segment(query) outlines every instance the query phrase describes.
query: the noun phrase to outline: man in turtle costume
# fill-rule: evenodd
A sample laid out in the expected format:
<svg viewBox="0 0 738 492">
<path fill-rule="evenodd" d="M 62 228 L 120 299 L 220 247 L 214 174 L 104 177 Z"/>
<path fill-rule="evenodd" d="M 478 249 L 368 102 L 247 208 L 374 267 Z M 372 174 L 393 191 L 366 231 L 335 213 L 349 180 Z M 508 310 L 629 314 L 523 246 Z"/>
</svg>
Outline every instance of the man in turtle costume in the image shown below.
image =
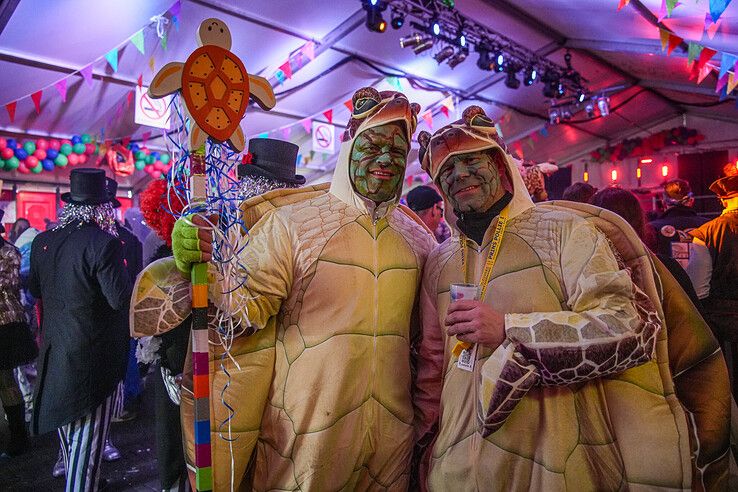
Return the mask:
<svg viewBox="0 0 738 492">
<path fill-rule="evenodd" d="M 249 241 L 238 259 L 249 274 L 247 282 L 230 296 L 223 295 L 223 283 L 212 282 L 210 294 L 215 304 L 251 326 L 252 334 L 239 337 L 235 343 L 252 343 L 250 359 L 237 358 L 241 369 L 229 364 L 230 383 L 223 397 L 234 409 L 230 423 L 234 436 L 235 488 L 295 490 L 407 490 L 413 431 L 413 409 L 410 398 L 410 342 L 421 270 L 434 241 L 417 219 L 397 205 L 418 108 L 399 93 L 364 88 L 353 94 L 354 112 L 345 133 L 330 192 L 322 190 L 273 192 L 248 200 L 246 211 L 252 215 Z M 192 261 L 209 260 L 210 240 L 192 241 L 199 231 L 180 220 L 173 233 L 175 258 L 180 269 L 186 271 Z M 229 488 L 231 475 L 229 443 L 217 436 L 212 438 L 214 483 L 217 490 Z M 148 295 L 162 296 L 175 304 L 187 303 L 186 283 L 172 268 Z M 231 415 L 218 397 L 211 399 L 213 432 Z M 219 395 L 226 382 L 226 375 L 214 374 L 210 394 Z M 242 479 L 253 450 L 253 469 L 248 481 Z M 254 221 L 252 212 L 257 209 L 264 213 Z M 164 313 L 162 325 L 169 323 L 170 314 Z"/>
<path fill-rule="evenodd" d="M 426 264 L 420 298 L 423 328 L 414 393 L 416 408 L 416 437 L 422 448 L 421 483 L 431 490 L 621 490 L 626 489 L 713 490 L 727 487 L 729 397 L 724 359 L 713 337 L 672 277 L 650 256 L 629 226 L 616 215 L 589 205 L 563 202 L 534 206 L 516 166 L 482 109 L 474 106 L 463 112 L 463 119 L 437 131 L 435 135 L 420 133 L 422 163 L 445 198 L 455 234 L 432 252 Z M 463 282 L 479 284 L 482 299 L 450 302 L 450 285 Z"/>
</svg>

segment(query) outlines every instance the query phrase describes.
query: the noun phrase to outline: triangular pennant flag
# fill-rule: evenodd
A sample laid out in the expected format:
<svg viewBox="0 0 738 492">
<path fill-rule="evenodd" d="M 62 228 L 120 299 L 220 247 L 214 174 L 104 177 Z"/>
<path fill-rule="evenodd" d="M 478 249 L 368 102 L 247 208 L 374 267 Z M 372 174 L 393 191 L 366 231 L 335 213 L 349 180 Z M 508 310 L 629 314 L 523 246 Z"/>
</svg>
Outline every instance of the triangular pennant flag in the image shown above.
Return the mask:
<svg viewBox="0 0 738 492">
<path fill-rule="evenodd" d="M 81 69 L 80 72 L 88 86 L 92 88 L 93 80 L 93 69 L 92 64 L 89 65 Z"/>
<path fill-rule="evenodd" d="M 160 38 L 160 43 L 162 48 L 166 51 L 167 49 L 167 34 L 165 31 Z"/>
<path fill-rule="evenodd" d="M 531 137 L 527 137 L 526 140 L 526 145 L 528 145 L 532 150 L 534 147 L 534 142 L 532 138 Z"/>
<path fill-rule="evenodd" d="M 176 31 L 178 32 L 179 28 L 179 23 L 178 16 L 174 15 L 171 19 Z"/>
<path fill-rule="evenodd" d="M 330 125 L 331 123 L 332 125 L 333 115 L 333 111 L 332 109 L 328 109 L 322 113 L 325 117 Z"/>
<path fill-rule="evenodd" d="M 698 84 L 701 84 L 703 80 L 707 77 L 712 70 L 712 68 L 710 65 L 706 65 L 699 69 L 699 73 L 697 81 Z"/>
<path fill-rule="evenodd" d="M 719 94 L 719 102 L 721 102 L 721 103 L 727 99 L 728 97 L 727 90 L 726 92 L 726 87 L 723 87 Z M 727 75 L 726 78 L 727 80 Z"/>
<path fill-rule="evenodd" d="M 454 100 L 452 96 L 448 96 L 448 97 L 441 101 L 442 106 L 446 108 L 450 111 L 453 111 L 455 107 Z"/>
<path fill-rule="evenodd" d="M 426 111 L 426 112 L 422 114 L 422 117 L 431 130 L 433 127 L 433 117 L 431 111 Z"/>
<path fill-rule="evenodd" d="M 738 60 L 738 57 L 727 53 L 723 53 L 721 59 L 719 78 L 722 78 L 729 70 L 733 69 L 735 65 Z"/>
<path fill-rule="evenodd" d="M 722 89 L 727 85 L 728 79 L 728 74 L 726 73 L 725 75 L 719 78 L 717 83 L 716 86 L 715 92 L 721 92 Z"/>
<path fill-rule="evenodd" d="M 177 0 L 170 8 L 168 12 L 173 16 L 178 16 L 181 10 L 181 1 Z"/>
<path fill-rule="evenodd" d="M 133 99 L 134 93 L 134 91 L 129 91 L 126 97 L 126 107 L 130 107 L 130 105 Z"/>
<path fill-rule="evenodd" d="M 353 113 L 354 108 L 353 107 L 353 103 L 351 98 L 343 103 L 350 113 Z"/>
<path fill-rule="evenodd" d="M 548 137 L 549 131 L 548 133 L 548 128 L 549 127 L 545 126 L 540 130 L 540 134 L 544 137 Z"/>
<path fill-rule="evenodd" d="M 129 146 L 131 140 L 131 136 L 127 136 L 122 139 L 122 144 L 124 147 L 128 147 L 128 144 Z"/>
<path fill-rule="evenodd" d="M 659 24 L 667 15 L 666 2 L 667 1 L 663 0 L 661 2 L 661 6 L 659 10 L 658 20 Z"/>
<path fill-rule="evenodd" d="M 286 140 L 289 139 L 291 133 L 291 129 L 290 127 L 286 127 L 281 130 L 282 137 Z"/>
<path fill-rule="evenodd" d="M 722 22 L 722 18 L 715 22 L 711 22 L 709 25 L 706 29 L 707 34 L 709 39 L 712 40 L 714 37 Z M 709 14 L 706 14 L 706 19 L 709 18 Z"/>
<path fill-rule="evenodd" d="M 118 71 L 118 50 L 119 49 L 115 48 L 111 50 L 104 56 L 109 64 L 115 73 Z"/>
<path fill-rule="evenodd" d="M 314 60 L 315 56 L 314 49 L 315 51 L 315 43 L 311 41 L 307 43 L 302 47 L 301 52 L 305 54 L 308 58 L 310 61 Z"/>
<path fill-rule="evenodd" d="M 155 59 L 153 55 L 152 55 L 149 60 L 148 64 L 150 68 L 150 69 L 153 73 L 155 70 Z"/>
<path fill-rule="evenodd" d="M 144 35 L 143 30 L 140 30 L 131 37 L 131 41 L 141 54 L 145 54 Z"/>
<path fill-rule="evenodd" d="M 441 114 L 442 112 L 447 119 L 449 116 L 449 111 L 447 107 L 442 105 L 440 108 Z"/>
<path fill-rule="evenodd" d="M 282 64 L 279 68 L 284 74 L 287 79 L 291 79 L 292 77 L 292 70 L 289 59 L 286 62 Z"/>
<path fill-rule="evenodd" d="M 710 14 L 714 22 L 717 22 L 720 17 L 729 5 L 732 0 L 710 0 L 709 5 L 710 10 Z"/>
<path fill-rule="evenodd" d="M 284 72 L 281 70 L 277 70 L 275 74 L 275 77 L 280 85 L 283 84 L 286 79 Z"/>
<path fill-rule="evenodd" d="M 701 50 L 697 64 L 698 68 L 701 69 L 705 66 L 705 64 L 718 52 L 706 47 Z"/>
<path fill-rule="evenodd" d="M 521 143 L 520 141 L 516 141 L 515 143 L 514 141 L 513 147 L 516 151 L 520 158 L 523 158 L 524 156 L 523 148 Z"/>
<path fill-rule="evenodd" d="M 5 107 L 10 119 L 11 123 L 15 122 L 14 121 L 17 103 L 17 101 L 13 101 L 13 102 L 6 104 Z"/>
<path fill-rule="evenodd" d="M 137 81 L 137 86 L 140 88 L 142 88 L 143 77 L 142 74 L 139 74 Z"/>
<path fill-rule="evenodd" d="M 688 66 L 691 66 L 695 59 L 699 57 L 703 47 L 700 45 L 689 41 L 688 46 Z"/>
<path fill-rule="evenodd" d="M 151 132 L 149 131 L 142 133 L 142 139 L 144 146 L 145 146 L 147 142 L 151 135 Z"/>
<path fill-rule="evenodd" d="M 670 34 L 668 43 L 667 56 L 671 54 L 673 50 L 680 46 L 683 41 L 683 38 L 677 36 L 672 34 Z"/>
<path fill-rule="evenodd" d="M 40 114 L 41 111 L 40 104 L 42 96 L 42 91 L 40 90 L 31 94 L 31 98 L 34 104 L 35 108 L 37 114 Z"/>
<path fill-rule="evenodd" d="M 62 100 L 62 102 L 66 102 L 67 90 L 67 81 L 66 79 L 62 79 L 57 82 L 54 85 L 58 92 Z"/>
<path fill-rule="evenodd" d="M 495 127 L 497 134 L 499 137 L 504 139 L 504 137 L 500 123 L 495 123 Z"/>
<path fill-rule="evenodd" d="M 728 94 L 732 93 L 734 89 L 738 86 L 738 75 L 737 77 L 735 73 L 728 72 L 727 92 Z"/>
<path fill-rule="evenodd" d="M 619 11 L 624 7 L 629 4 L 630 0 L 620 0 L 617 10 Z"/>
<path fill-rule="evenodd" d="M 660 33 L 660 36 L 662 51 L 665 50 L 668 44 L 669 40 L 670 34 L 667 30 L 661 28 L 659 29 Z"/>
<path fill-rule="evenodd" d="M 399 92 L 403 90 L 401 81 L 399 77 L 395 77 L 393 76 L 391 77 L 387 77 L 386 81 L 387 80 L 388 84 L 394 88 Z"/>
<path fill-rule="evenodd" d="M 309 117 L 305 119 L 301 120 L 300 123 L 304 129 L 306 133 L 310 134 L 312 130 L 312 121 Z"/>
<path fill-rule="evenodd" d="M 537 131 L 530 134 L 530 139 L 531 137 L 533 141 L 536 142 L 538 141 L 540 137 L 538 132 Z"/>
<path fill-rule="evenodd" d="M 671 16 L 673 9 L 677 7 L 678 1 L 676 0 L 666 0 L 667 12 L 667 16 Z"/>
</svg>

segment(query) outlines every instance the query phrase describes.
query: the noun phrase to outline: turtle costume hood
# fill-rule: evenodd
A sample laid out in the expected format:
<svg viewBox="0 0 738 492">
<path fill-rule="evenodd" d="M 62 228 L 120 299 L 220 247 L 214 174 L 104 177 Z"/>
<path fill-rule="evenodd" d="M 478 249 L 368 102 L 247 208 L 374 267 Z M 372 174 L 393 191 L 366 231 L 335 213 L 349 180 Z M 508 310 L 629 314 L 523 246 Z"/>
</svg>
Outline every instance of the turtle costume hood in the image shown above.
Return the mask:
<svg viewBox="0 0 738 492">
<path fill-rule="evenodd" d="M 439 129 L 432 135 L 425 131 L 420 132 L 418 139 L 420 146 L 419 157 L 422 167 L 429 175 L 435 184 L 441 189 L 439 178 L 441 169 L 448 159 L 457 155 L 498 149 L 502 155 L 507 176 L 501 178 L 503 186 L 512 196 L 510 203 L 509 217 L 513 218 L 534 205 L 519 169 L 518 161 L 511 156 L 506 146 L 497 133 L 494 123 L 479 106 L 470 106 L 464 110 L 461 119 Z M 454 235 L 458 235 L 457 219 L 448 198 L 444 196 L 446 221 L 452 228 Z"/>
<path fill-rule="evenodd" d="M 405 131 L 408 143 L 408 149 L 417 124 L 417 115 L 421 107 L 416 103 L 410 103 L 403 93 L 392 91 L 384 91 L 380 92 L 373 88 L 367 87 L 356 91 L 352 98 L 353 112 L 343 136 L 338 158 L 330 190 L 331 193 L 345 203 L 370 215 L 375 219 L 385 216 L 398 202 L 402 191 L 401 181 L 393 200 L 376 204 L 371 200 L 360 195 L 355 190 L 349 174 L 351 154 L 356 138 L 366 130 L 391 123 L 398 123 Z"/>
</svg>

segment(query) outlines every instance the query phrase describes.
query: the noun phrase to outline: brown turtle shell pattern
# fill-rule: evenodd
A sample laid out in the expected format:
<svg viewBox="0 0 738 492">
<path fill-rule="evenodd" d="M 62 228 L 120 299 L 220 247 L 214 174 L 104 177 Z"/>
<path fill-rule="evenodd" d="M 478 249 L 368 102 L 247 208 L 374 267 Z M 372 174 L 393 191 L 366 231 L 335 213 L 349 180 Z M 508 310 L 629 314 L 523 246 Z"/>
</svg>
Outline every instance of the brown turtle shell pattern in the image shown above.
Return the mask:
<svg viewBox="0 0 738 492">
<path fill-rule="evenodd" d="M 191 116 L 202 130 L 214 139 L 221 142 L 230 139 L 244 115 L 249 99 L 249 85 L 248 74 L 241 60 L 230 51 L 214 45 L 205 45 L 193 51 L 184 64 L 182 76 L 182 93 Z"/>
</svg>

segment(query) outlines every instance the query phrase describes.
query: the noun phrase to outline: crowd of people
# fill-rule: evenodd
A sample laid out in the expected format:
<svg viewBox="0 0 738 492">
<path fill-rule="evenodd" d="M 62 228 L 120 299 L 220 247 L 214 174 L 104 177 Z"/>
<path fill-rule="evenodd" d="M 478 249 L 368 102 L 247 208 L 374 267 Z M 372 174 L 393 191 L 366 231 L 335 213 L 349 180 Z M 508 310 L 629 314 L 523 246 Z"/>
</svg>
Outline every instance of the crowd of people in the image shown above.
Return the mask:
<svg viewBox="0 0 738 492">
<path fill-rule="evenodd" d="M 663 185 L 665 212 L 649 223 L 635 195 L 621 188 L 598 190 L 579 182 L 565 190 L 564 201 L 547 202 L 543 180 L 526 177 L 482 109 L 471 105 L 459 120 L 434 132 L 418 134 L 421 164 L 433 184 L 414 188 L 400 206 L 405 167 L 420 108 L 400 93 L 357 90 L 331 185 L 305 186 L 305 178 L 294 173 L 298 146 L 273 139 L 253 139 L 249 144 L 250 163 L 239 166 L 243 221 L 250 237 L 238 254 L 239 267 L 249 275 L 237 285 L 212 269 L 209 287 L 211 333 L 216 334 L 225 315 L 240 330 L 230 346 L 211 345 L 210 360 L 212 472 L 215 490 L 480 490 L 535 490 L 651 488 L 720 490 L 728 488 L 730 395 L 726 365 L 718 344 L 738 323 L 738 175 L 718 179 L 710 188 L 724 204 L 723 214 L 709 221 L 696 215 L 688 182 L 676 179 Z M 0 329 L 6 343 L 0 354 L 0 396 L 12 432 L 7 454 L 17 455 L 27 449 L 26 407 L 32 408 L 31 430 L 36 434 L 58 431 L 61 450 L 55 473 L 66 476 L 66 490 L 97 490 L 102 460 L 121 457 L 110 438 L 110 421 L 132 415 L 141 389 L 138 364 L 151 364 L 155 396 L 157 459 L 162 490 L 185 490 L 193 482 L 195 466 L 193 375 L 189 353 L 192 265 L 214 258 L 213 218 L 181 214 L 185 203 L 161 180 L 152 182 L 140 198 L 141 213 L 154 234 L 139 238 L 116 218 L 116 184 L 101 169 L 73 169 L 58 224 L 41 233 L 22 222 L 0 246 Z M 458 287 L 471 287 L 476 295 L 459 298 Z"/>
</svg>

